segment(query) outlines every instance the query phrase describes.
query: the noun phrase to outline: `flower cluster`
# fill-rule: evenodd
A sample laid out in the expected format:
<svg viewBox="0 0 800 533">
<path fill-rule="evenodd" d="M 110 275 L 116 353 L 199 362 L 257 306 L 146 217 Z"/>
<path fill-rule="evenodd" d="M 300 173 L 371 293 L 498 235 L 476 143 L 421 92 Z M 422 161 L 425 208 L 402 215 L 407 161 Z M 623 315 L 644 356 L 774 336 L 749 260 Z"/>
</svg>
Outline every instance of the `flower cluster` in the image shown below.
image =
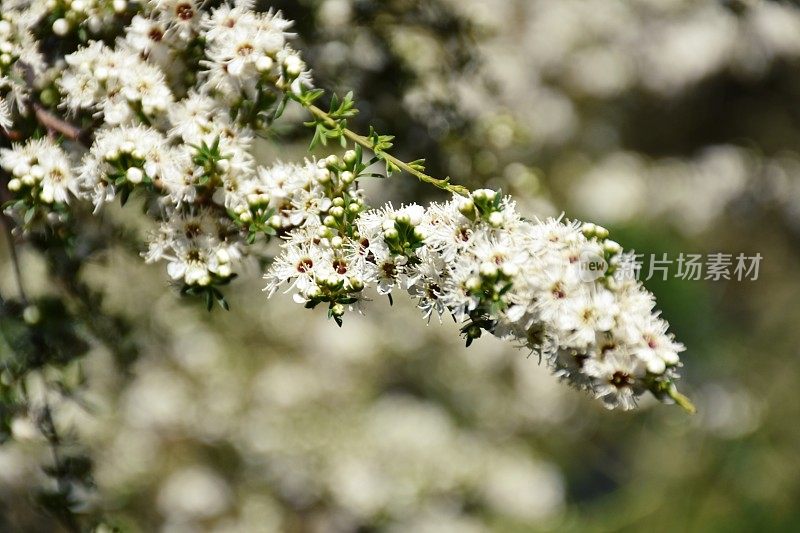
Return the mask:
<svg viewBox="0 0 800 533">
<path fill-rule="evenodd" d="M 271 12 L 258 14 L 240 5 L 232 8 L 224 5 L 204 18 L 202 24 L 206 41 L 206 59 L 200 62 L 204 69 L 201 89 L 224 102 L 232 109 L 238 111 L 242 119 L 259 124 L 258 115 L 273 105 L 279 96 L 275 87 L 294 93 L 299 93 L 312 82 L 310 74 L 299 54 L 285 42 L 292 35 L 286 32 L 291 24 L 276 13 Z"/>
<path fill-rule="evenodd" d="M 41 18 L 45 20 L 55 36 L 63 37 L 83 29 L 93 35 L 101 35 L 106 28 L 113 26 L 116 19 L 130 10 L 134 2 L 129 0 L 39 0 L 32 2 L 31 11 L 40 13 Z"/>
<path fill-rule="evenodd" d="M 8 187 L 16 196 L 16 207 L 66 205 L 70 193 L 93 202 L 97 211 L 118 197 L 123 205 L 131 195 L 139 195 L 158 224 L 143 255 L 147 262 L 165 261 L 170 278 L 186 293 L 205 296 L 209 308 L 215 301 L 227 307 L 219 288 L 230 282 L 248 255 L 258 255 L 274 235 L 284 238 L 282 250 L 265 275 L 270 296 L 284 288 L 309 309 L 322 305 L 340 326 L 347 310 L 362 310 L 371 290 L 390 297 L 397 291 L 409 293 L 427 319 L 448 314 L 460 323 L 468 345 L 486 332 L 541 354 L 558 375 L 615 407 L 630 408 L 647 389 L 663 399 L 673 398 L 680 346 L 667 332 L 667 325 L 653 310 L 653 297 L 634 281 L 620 281 L 611 275 L 625 255 L 603 228 L 560 220 L 534 221 L 521 218 L 512 199 L 487 188 L 473 192 L 423 174 L 423 160 L 406 164 L 387 153 L 393 137 L 371 132 L 366 138 L 347 129 L 347 120 L 357 113 L 351 96 L 332 99 L 329 114 L 312 105 L 324 92 L 312 89 L 310 74 L 299 54 L 287 44 L 289 23 L 275 12 L 256 13 L 247 2 L 202 11 L 193 0 L 155 0 L 144 4 L 114 48 L 97 40 L 65 56 L 66 69 L 55 81 L 63 107 L 83 122 L 102 122 L 78 165 L 51 138 L 36 140 L 0 152 L 0 165 L 13 176 Z M 315 141 L 337 140 L 350 150 L 318 160 L 259 167 L 253 155 L 254 140 L 292 99 L 312 113 Z M 457 193 L 450 202 L 369 209 L 358 185 L 374 163 L 384 162 L 387 175 L 402 170 L 440 188 Z M 600 258 L 609 268 L 598 275 L 586 276 L 585 258 Z M 201 71 L 195 79 L 164 74 L 173 59 L 180 64 L 169 72 Z M 364 147 L 376 156 L 365 162 Z"/>
<path fill-rule="evenodd" d="M 44 66 L 43 59 L 37 48 L 35 39 L 29 31 L 36 17 L 27 11 L 4 10 L 0 16 L 0 127 L 7 129 L 11 124 L 11 108 L 22 109 L 28 100 L 30 89 L 25 80 L 32 74 L 39 74 Z"/>
<path fill-rule="evenodd" d="M 28 140 L 25 144 L 18 144 L 9 149 L 0 149 L 0 166 L 12 176 L 8 183 L 8 189 L 14 198 L 7 211 L 22 225 L 29 226 L 36 218 L 58 218 L 57 213 L 64 210 L 71 196 L 78 193 L 78 182 L 72 171 L 72 163 L 63 148 L 48 138 Z"/>
<path fill-rule="evenodd" d="M 312 304 L 330 287 L 340 287 L 342 300 L 329 299 L 332 316 L 342 316 L 344 303 L 361 303 L 365 287 L 374 286 L 380 295 L 399 289 L 417 298 L 424 316 L 447 313 L 465 324 L 462 330 L 469 344 L 485 331 L 543 355 L 557 374 L 579 388 L 590 390 L 610 407 L 633 408 L 636 397 L 649 389 L 661 395 L 663 384 L 673 380 L 682 347 L 666 333 L 667 325 L 653 310 L 653 297 L 634 281 L 617 281 L 611 274 L 621 258 L 620 245 L 607 239 L 608 231 L 591 224 L 582 225 L 559 220 L 525 221 L 516 212 L 513 202 L 492 190 L 477 190 L 469 198 L 457 197 L 444 204 L 433 204 L 427 209 L 416 205 L 367 211 L 355 220 L 356 232 L 337 234 L 340 238 L 334 245 L 305 228 L 293 233 L 267 276 L 270 292 L 283 285 L 295 291 L 295 300 Z M 589 276 L 583 269 L 586 257 L 601 257 L 613 267 L 599 277 Z"/>
<path fill-rule="evenodd" d="M 166 82 L 165 77 L 159 68 L 144 61 L 135 54 L 123 49 L 118 50 L 112 49 L 100 41 L 96 41 L 76 52 L 68 55 L 65 59 L 69 67 L 59 80 L 59 89 L 64 96 L 63 105 L 74 112 L 85 109 L 101 113 L 106 124 L 111 125 L 128 124 L 141 122 L 150 123 L 163 114 L 173 101 L 172 93 Z"/>
</svg>

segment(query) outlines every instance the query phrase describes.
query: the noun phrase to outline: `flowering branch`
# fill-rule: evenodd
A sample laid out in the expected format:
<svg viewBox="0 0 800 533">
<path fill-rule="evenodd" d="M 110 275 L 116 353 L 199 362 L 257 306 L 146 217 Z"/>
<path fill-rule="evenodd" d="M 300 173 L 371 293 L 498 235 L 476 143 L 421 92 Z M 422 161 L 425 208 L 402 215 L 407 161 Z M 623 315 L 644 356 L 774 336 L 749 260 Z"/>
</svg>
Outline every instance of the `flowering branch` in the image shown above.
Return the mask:
<svg viewBox="0 0 800 533">
<path fill-rule="evenodd" d="M 291 292 L 295 301 L 310 309 L 321 307 L 340 326 L 347 311 L 363 312 L 374 294 L 405 293 L 415 300 L 425 319 L 449 315 L 459 322 L 467 345 L 488 333 L 539 355 L 559 378 L 601 400 L 609 408 L 631 409 L 645 392 L 692 412 L 692 403 L 675 389 L 683 346 L 675 340 L 649 292 L 625 271 L 631 258 L 603 227 L 563 219 L 533 220 L 520 214 L 511 198 L 491 189 L 472 190 L 426 175 L 423 160 L 406 163 L 390 154 L 393 136 L 354 133 L 346 122 L 358 113 L 351 94 L 332 98 L 328 112 L 314 104 L 325 92 L 314 88 L 309 69 L 289 43 L 289 22 L 275 12 L 254 12 L 248 1 L 195 11 L 189 3 L 174 13 L 168 3 L 147 3 L 113 47 L 95 40 L 62 58 L 67 66 L 53 83 L 61 98 L 60 107 L 101 123 L 86 153 L 68 153 L 58 138 L 31 139 L 0 152 L 0 166 L 11 175 L 6 210 L 26 232 L 48 231 L 70 212 L 70 200 L 92 200 L 97 211 L 118 197 L 123 205 L 133 193 L 142 196 L 158 224 L 143 255 L 147 262 L 162 261 L 182 294 L 204 296 L 208 306 L 228 307 L 220 290 L 237 276 L 235 269 L 250 256 L 264 257 L 274 237 L 281 236 L 280 252 L 264 274 L 267 293 Z M 337 140 L 346 153 L 293 164 L 257 165 L 252 149 L 253 137 L 279 117 L 289 99 L 298 102 L 312 115 L 312 146 Z M 403 170 L 423 182 L 453 194 L 449 202 L 370 208 L 358 183 L 378 161 L 384 162 L 387 175 Z M 68 138 L 83 139 L 84 133 L 40 107 L 35 108 L 37 121 Z M 596 258 L 609 267 L 603 272 L 583 270 L 585 257 Z M 364 162 L 363 149 L 375 155 Z M 186 76 L 168 76 L 183 69 Z"/>
<path fill-rule="evenodd" d="M 379 158 L 387 162 L 391 165 L 412 175 L 424 182 L 446 191 L 463 196 L 469 196 L 469 190 L 463 186 L 451 184 L 449 178 L 443 179 L 434 178 L 426 174 L 421 170 L 419 164 L 407 164 L 388 153 L 381 148 L 380 141 L 360 135 L 345 127 L 341 127 L 341 131 L 344 137 L 376 154 Z M 295 99 L 302 104 L 312 115 L 330 129 L 335 129 L 340 126 L 339 122 L 333 118 L 329 114 L 313 104 L 307 103 L 301 98 Z"/>
</svg>

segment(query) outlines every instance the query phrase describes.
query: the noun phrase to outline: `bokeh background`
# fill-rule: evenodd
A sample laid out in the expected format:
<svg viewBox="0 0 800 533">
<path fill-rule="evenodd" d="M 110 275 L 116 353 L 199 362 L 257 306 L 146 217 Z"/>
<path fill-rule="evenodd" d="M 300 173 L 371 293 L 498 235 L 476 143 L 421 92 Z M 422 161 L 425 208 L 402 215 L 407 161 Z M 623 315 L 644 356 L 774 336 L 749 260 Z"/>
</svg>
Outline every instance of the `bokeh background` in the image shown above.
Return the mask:
<svg viewBox="0 0 800 533">
<path fill-rule="evenodd" d="M 289 0 L 268 2 L 295 20 L 299 41 L 320 85 L 340 92 L 354 90 L 362 113 L 354 125 L 395 134 L 398 156 L 428 158 L 431 172 L 473 187 L 498 187 L 515 195 L 526 215 L 561 214 L 606 225 L 621 244 L 643 253 L 760 253 L 764 257 L 758 281 L 647 281 L 686 351 L 681 386 L 699 407 L 695 416 L 648 401 L 633 413 L 608 412 L 597 402 L 560 384 L 534 358 L 490 338 L 465 349 L 452 322 L 426 324 L 408 300 L 374 301 L 367 316 L 349 318 L 342 329 L 282 296 L 266 301 L 257 265 L 233 284 L 228 296 L 233 311 L 207 313 L 199 302 L 178 298 L 160 266 L 147 267 L 135 256 L 148 223 L 131 210 L 107 213 L 105 223 L 132 228 L 81 264 L 81 279 L 104 299 L 93 332 L 114 329 L 81 362 L 82 393 L 56 409 L 56 423 L 90 451 L 97 490 L 86 493 L 83 503 L 126 531 L 305 532 L 652 531 L 796 531 L 800 520 L 800 161 L 800 7 L 793 1 L 743 0 Z M 39 467 L 48 450 L 24 419 L 15 422 L 16 440 L 0 447 L 0 531 L 57 531 L 58 526 L 32 504 L 31 487 L 47 482 Z M 262 160 L 303 158 L 307 139 L 299 110 L 290 110 L 274 139 L 260 145 Z M 365 184 L 372 203 L 440 199 L 408 177 Z M 26 282 L 33 294 L 54 291 L 40 253 L 31 247 L 21 250 Z M 10 284 L 10 263 L 3 259 L 3 287 Z"/>
</svg>

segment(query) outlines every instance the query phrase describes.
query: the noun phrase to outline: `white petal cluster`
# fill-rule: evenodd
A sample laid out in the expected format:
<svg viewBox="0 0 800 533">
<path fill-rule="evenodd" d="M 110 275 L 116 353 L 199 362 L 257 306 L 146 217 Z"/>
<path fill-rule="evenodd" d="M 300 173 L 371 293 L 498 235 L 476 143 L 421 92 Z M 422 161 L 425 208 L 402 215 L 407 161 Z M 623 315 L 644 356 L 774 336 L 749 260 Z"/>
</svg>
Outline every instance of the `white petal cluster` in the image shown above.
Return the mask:
<svg viewBox="0 0 800 533">
<path fill-rule="evenodd" d="M 33 36 L 29 30 L 36 18 L 27 10 L 18 11 L 4 8 L 0 16 L 0 95 L 4 95 L 4 99 L 0 98 L 4 103 L 0 105 L 0 124 L 4 128 L 10 127 L 10 108 L 22 109 L 29 97 L 30 87 L 26 80 L 32 75 L 38 75 L 44 68 L 44 61 Z"/>
<path fill-rule="evenodd" d="M 42 202 L 46 204 L 60 203 L 65 204 L 69 202 L 70 197 L 78 193 L 78 182 L 72 171 L 71 163 L 65 151 L 57 144 L 48 138 L 30 140 L 23 144 L 16 144 L 10 149 L 0 149 L 0 166 L 12 176 L 7 186 L 16 198 L 24 198 L 33 203 Z"/>
<path fill-rule="evenodd" d="M 513 201 L 488 188 L 425 207 L 416 204 L 367 209 L 357 180 L 381 156 L 386 137 L 354 138 L 374 151 L 377 159 L 364 163 L 361 148 L 322 159 L 257 167 L 253 153 L 255 135 L 264 131 L 290 96 L 307 107 L 319 93 L 309 91 L 311 76 L 299 54 L 288 45 L 290 23 L 275 12 L 256 13 L 247 1 L 206 10 L 195 0 L 154 0 L 144 3 L 114 48 L 95 40 L 65 57 L 66 69 L 54 80 L 65 107 L 82 122 L 102 121 L 79 165 L 72 165 L 63 149 L 48 137 L 0 151 L 0 165 L 14 177 L 8 185 L 29 218 L 37 217 L 42 204 L 67 204 L 70 192 L 92 201 L 96 207 L 138 193 L 159 224 L 149 238 L 146 262 L 166 261 L 168 275 L 186 292 L 225 304 L 218 287 L 229 282 L 244 259 L 275 235 L 284 238 L 282 249 L 265 274 L 267 293 L 286 290 L 309 309 L 322 305 L 339 325 L 348 310 L 361 311 L 371 291 L 391 297 L 398 291 L 412 296 L 426 319 L 447 314 L 460 323 L 468 345 L 486 332 L 539 354 L 561 378 L 603 400 L 610 407 L 632 408 L 640 395 L 649 390 L 661 399 L 671 398 L 682 346 L 674 341 L 654 307 L 653 297 L 636 282 L 616 275 L 627 256 L 602 227 L 562 220 L 528 221 L 518 214 Z M 18 100 L 13 80 L 25 77 L 8 69 L 25 59 L 26 69 L 40 69 L 18 18 L 9 23 L 4 13 L 0 22 L 0 88 Z M 349 99 L 332 104 L 327 122 L 318 122 L 316 133 L 347 142 L 355 137 L 341 135 L 341 120 L 355 112 Z M 100 4 L 89 0 L 70 0 L 71 11 L 88 13 Z M 10 126 L 10 114 L 0 99 L 0 127 Z M 112 8 L 127 12 L 127 3 L 119 1 Z"/>
<path fill-rule="evenodd" d="M 268 193 L 275 202 L 274 226 L 281 229 L 294 228 L 289 234 L 282 253 L 276 260 L 266 275 L 268 293 L 273 294 L 284 285 L 295 292 L 295 300 L 311 307 L 324 303 L 328 305 L 330 316 L 341 317 L 347 308 L 358 307 L 368 276 L 364 266 L 364 250 L 358 237 L 356 221 L 365 207 L 361 192 L 357 187 L 353 167 L 356 163 L 354 152 L 348 152 L 342 159 L 331 156 L 314 164 L 308 161 L 302 168 L 280 165 L 262 172 L 265 182 L 273 187 Z"/>
<path fill-rule="evenodd" d="M 668 325 L 654 311 L 653 297 L 636 281 L 612 276 L 623 257 L 618 243 L 608 240 L 604 228 L 559 220 L 526 221 L 516 213 L 514 203 L 491 190 L 477 190 L 469 198 L 457 197 L 444 204 L 433 204 L 427 209 L 416 205 L 367 211 L 356 219 L 357 231 L 339 246 L 333 246 L 308 229 L 294 232 L 266 277 L 271 294 L 282 285 L 294 291 L 297 302 L 330 302 L 333 316 L 345 311 L 336 304 L 361 302 L 364 286 L 374 286 L 381 295 L 400 289 L 418 300 L 423 316 L 449 314 L 464 324 L 462 331 L 469 343 L 485 331 L 540 354 L 560 377 L 603 400 L 608 407 L 634 408 L 636 398 L 649 389 L 658 395 L 676 376 L 681 347 L 667 332 Z M 598 273 L 585 270 L 587 260 L 605 261 L 608 270 Z"/>
<path fill-rule="evenodd" d="M 41 23 L 47 17 L 50 32 L 57 37 L 65 37 L 73 35 L 82 29 L 92 35 L 101 35 L 109 25 L 113 26 L 120 16 L 134 9 L 137 2 L 130 0 L 27 0 L 26 5 L 26 12 L 30 18 L 31 26 Z"/>
<path fill-rule="evenodd" d="M 88 110 L 101 114 L 105 122 L 110 125 L 135 124 L 143 121 L 152 122 L 160 120 L 173 101 L 173 95 L 160 68 L 143 60 L 134 52 L 119 48 L 112 49 L 99 40 L 65 57 L 68 68 L 59 79 L 59 88 L 64 97 L 63 105 L 71 111 Z"/>
<path fill-rule="evenodd" d="M 85 157 L 79 169 L 79 181 L 81 189 L 93 202 L 98 210 L 103 203 L 115 200 L 118 191 L 131 188 L 144 182 L 151 182 L 161 175 L 164 167 L 168 167 L 174 163 L 170 156 L 165 137 L 158 131 L 150 127 L 142 126 L 123 126 L 100 130 L 89 152 Z"/>
<path fill-rule="evenodd" d="M 171 278 L 188 286 L 196 285 L 207 286 L 213 282 L 227 282 L 233 276 L 232 265 L 242 258 L 242 242 L 239 236 L 239 229 L 226 217 L 221 217 L 208 209 L 199 209 L 194 213 L 185 213 L 177 212 L 160 225 L 159 230 L 151 236 L 148 251 L 143 255 L 148 263 L 161 260 L 167 261 L 167 271 Z"/>
<path fill-rule="evenodd" d="M 305 64 L 298 53 L 285 42 L 292 35 L 286 32 L 292 23 L 273 12 L 256 13 L 242 5 L 232 7 L 225 4 L 203 18 L 202 25 L 205 31 L 207 59 L 201 62 L 204 68 L 203 89 L 228 103 L 240 102 L 243 94 L 252 102 L 258 103 L 259 98 L 263 98 L 263 90 L 278 85 L 297 92 L 304 86 L 310 85 L 311 79 Z"/>
</svg>

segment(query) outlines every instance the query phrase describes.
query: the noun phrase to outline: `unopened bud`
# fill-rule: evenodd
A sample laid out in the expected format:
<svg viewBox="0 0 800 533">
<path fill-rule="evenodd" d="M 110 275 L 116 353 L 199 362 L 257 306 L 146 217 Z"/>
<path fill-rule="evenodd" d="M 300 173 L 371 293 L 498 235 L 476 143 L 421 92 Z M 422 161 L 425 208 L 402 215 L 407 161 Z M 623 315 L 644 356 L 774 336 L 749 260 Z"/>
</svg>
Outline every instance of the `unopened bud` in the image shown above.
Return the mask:
<svg viewBox="0 0 800 533">
<path fill-rule="evenodd" d="M 274 63 L 271 57 L 267 56 L 262 56 L 258 58 L 255 64 L 256 69 L 260 72 L 265 72 L 269 71 L 272 67 Z"/>
<path fill-rule="evenodd" d="M 620 253 L 622 249 L 621 245 L 615 241 L 611 240 L 606 240 L 603 244 L 604 251 L 612 255 Z"/>
<path fill-rule="evenodd" d="M 491 226 L 498 228 L 502 226 L 504 221 L 504 218 L 501 212 L 493 211 L 489 216 L 488 221 Z"/>
<path fill-rule="evenodd" d="M 137 167 L 130 167 L 126 172 L 126 178 L 130 183 L 134 184 L 138 184 L 142 182 L 144 175 L 141 169 Z"/>
<path fill-rule="evenodd" d="M 59 36 L 64 36 L 68 33 L 70 29 L 70 25 L 68 21 L 64 18 L 56 19 L 52 25 L 52 29 L 53 33 Z"/>
</svg>

